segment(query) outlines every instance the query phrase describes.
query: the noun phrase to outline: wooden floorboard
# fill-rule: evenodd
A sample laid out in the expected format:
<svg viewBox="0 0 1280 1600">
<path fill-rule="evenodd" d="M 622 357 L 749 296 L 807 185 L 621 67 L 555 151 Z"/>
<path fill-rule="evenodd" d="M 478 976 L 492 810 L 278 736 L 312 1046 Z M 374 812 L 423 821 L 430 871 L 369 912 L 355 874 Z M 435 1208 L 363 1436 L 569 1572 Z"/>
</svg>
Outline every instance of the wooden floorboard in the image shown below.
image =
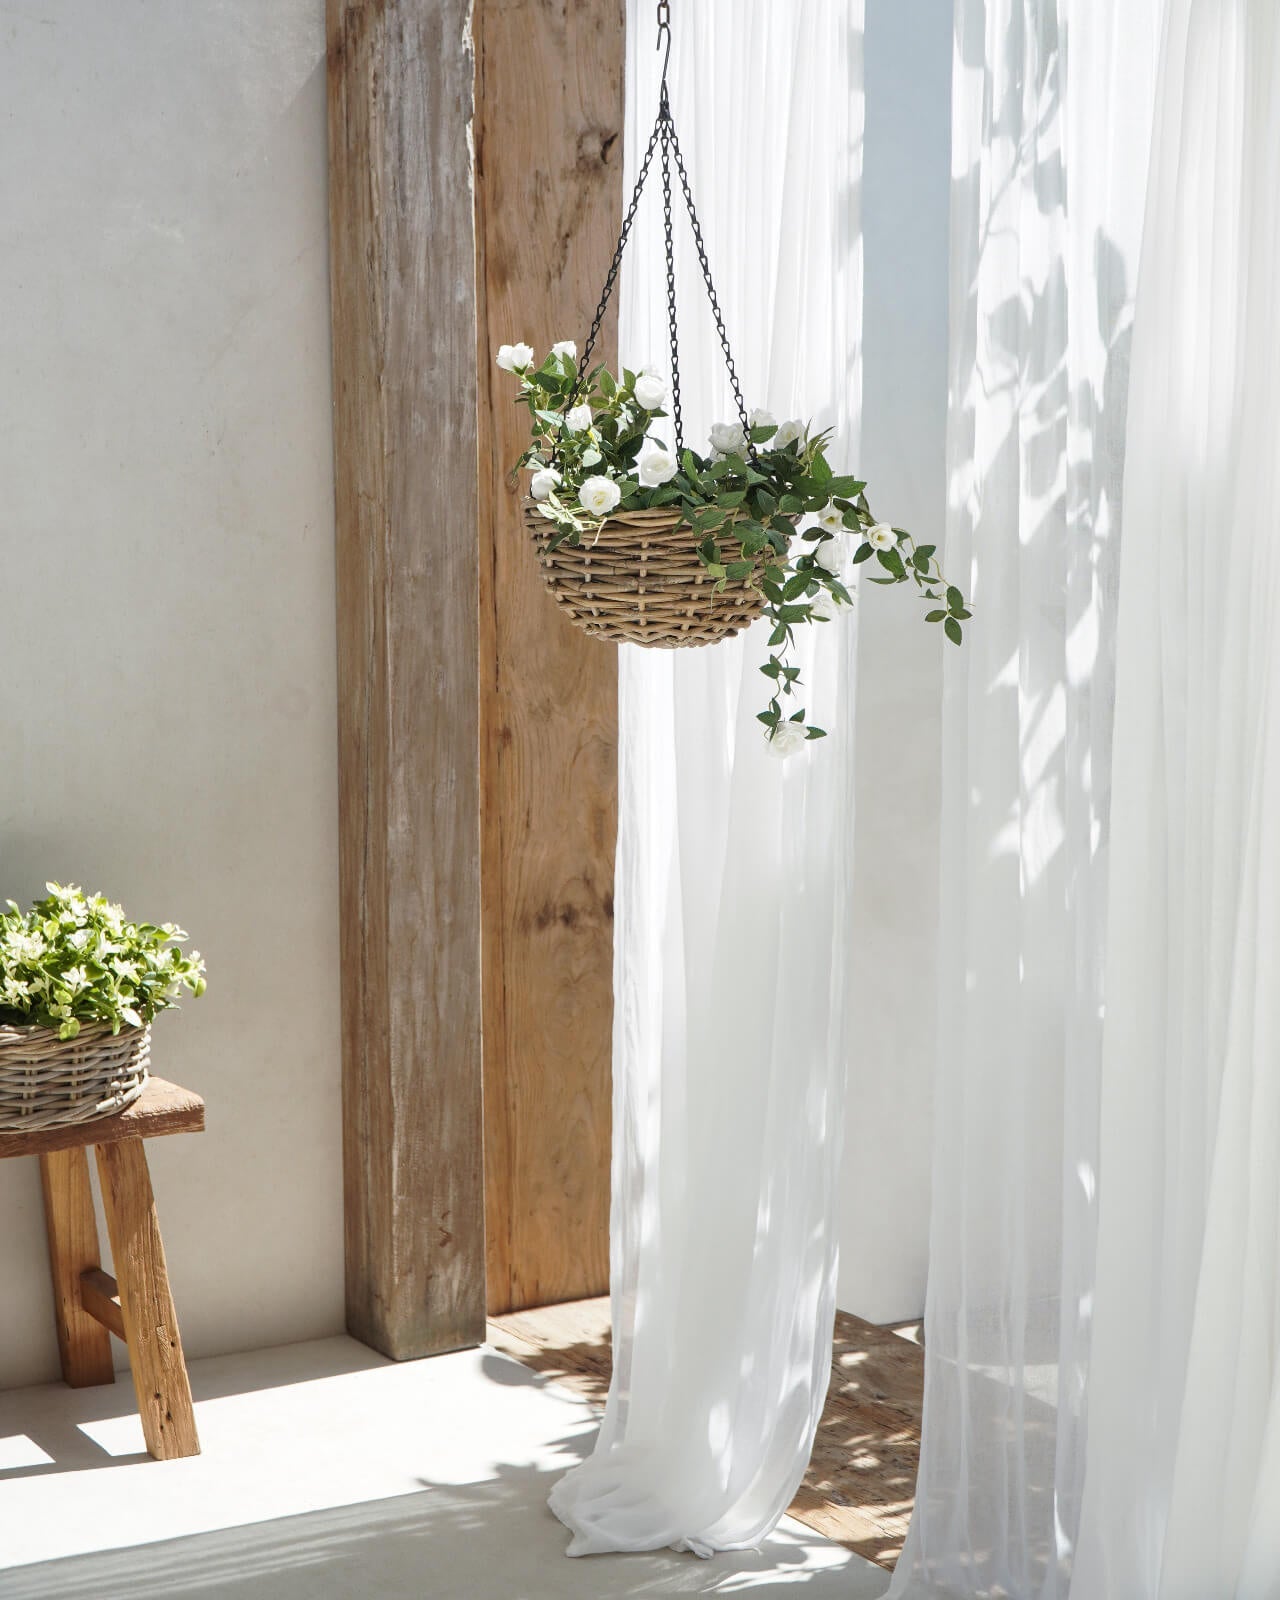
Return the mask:
<svg viewBox="0 0 1280 1600">
<path fill-rule="evenodd" d="M 808 1471 L 790 1510 L 794 1517 L 873 1562 L 891 1571 L 901 1550 L 912 1509 L 918 1464 L 923 1393 L 923 1355 L 917 1327 L 896 1329 L 874 1326 L 841 1311 L 836 1320 L 830 1388 Z M 602 1408 L 607 1397 L 611 1366 L 608 1298 L 598 1298 L 514 1313 L 489 1320 L 490 1344 Z"/>
</svg>

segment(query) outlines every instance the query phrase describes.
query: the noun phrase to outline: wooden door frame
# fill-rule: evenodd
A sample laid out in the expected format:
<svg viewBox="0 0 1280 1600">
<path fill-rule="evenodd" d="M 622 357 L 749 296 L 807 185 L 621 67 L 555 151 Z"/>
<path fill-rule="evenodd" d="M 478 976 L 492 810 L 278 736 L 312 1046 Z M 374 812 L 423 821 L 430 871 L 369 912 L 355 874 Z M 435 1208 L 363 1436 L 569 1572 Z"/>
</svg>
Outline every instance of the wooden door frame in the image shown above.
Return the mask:
<svg viewBox="0 0 1280 1600">
<path fill-rule="evenodd" d="M 493 383 L 490 353 L 499 341 L 549 342 L 585 328 L 612 251 L 621 208 L 622 0 L 327 0 L 339 719 L 340 881 L 346 1297 L 349 1331 L 396 1359 L 480 1343 L 487 1311 L 595 1293 L 607 1284 L 612 867 L 616 803 L 615 652 L 572 631 L 542 591 L 504 466 L 520 449 L 511 398 Z"/>
</svg>

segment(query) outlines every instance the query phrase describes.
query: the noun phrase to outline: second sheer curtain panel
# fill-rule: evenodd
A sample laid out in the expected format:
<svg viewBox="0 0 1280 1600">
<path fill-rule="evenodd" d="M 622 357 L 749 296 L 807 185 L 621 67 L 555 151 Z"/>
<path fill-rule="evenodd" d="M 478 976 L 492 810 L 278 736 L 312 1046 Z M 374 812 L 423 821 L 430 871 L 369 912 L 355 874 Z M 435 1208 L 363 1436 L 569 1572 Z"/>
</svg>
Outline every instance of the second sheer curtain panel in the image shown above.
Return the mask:
<svg viewBox="0 0 1280 1600">
<path fill-rule="evenodd" d="M 675 1546 L 703 1553 L 757 1543 L 784 1512 L 804 1472 L 828 1383 L 836 1265 L 833 1221 L 843 1122 L 852 822 L 854 618 L 813 628 L 800 656 L 811 718 L 830 733 L 783 762 L 769 752 L 755 716 L 767 697 L 758 667 L 768 654 L 761 628 L 716 647 L 670 652 L 621 649 L 620 808 L 616 910 L 612 1278 L 614 1377 L 595 1453 L 556 1487 L 551 1504 L 572 1531 L 571 1553 Z M 857 199 L 861 118 L 861 4 L 843 0 L 712 0 L 672 8 L 671 100 L 747 405 L 835 428 L 835 458 L 852 461 L 857 435 L 861 262 Z M 733 402 L 689 234 L 680 223 L 676 247 L 686 441 L 705 454 L 710 424 L 734 418 Z M 670 372 L 659 186 L 638 215 L 621 278 L 620 352 L 627 364 Z M 627 146 L 630 182 L 656 112 L 659 65 L 652 5 L 628 4 Z"/>
</svg>

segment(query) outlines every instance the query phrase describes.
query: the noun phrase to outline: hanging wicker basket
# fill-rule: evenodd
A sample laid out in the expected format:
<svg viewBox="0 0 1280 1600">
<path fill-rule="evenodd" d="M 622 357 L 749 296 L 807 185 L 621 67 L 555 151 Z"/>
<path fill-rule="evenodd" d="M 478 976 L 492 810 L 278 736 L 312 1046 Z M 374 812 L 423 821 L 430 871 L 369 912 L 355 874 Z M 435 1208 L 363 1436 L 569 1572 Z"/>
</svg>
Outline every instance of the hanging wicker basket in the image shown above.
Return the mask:
<svg viewBox="0 0 1280 1600">
<path fill-rule="evenodd" d="M 721 590 L 700 560 L 693 531 L 672 508 L 659 508 L 618 513 L 606 520 L 597 535 L 584 535 L 580 544 L 549 547 L 557 528 L 531 503 L 525 503 L 525 524 L 535 544 L 544 581 L 571 621 L 593 637 L 660 648 L 708 645 L 736 634 L 760 614 L 766 601 L 758 582 L 769 546 L 754 558 L 744 557 L 737 543 L 718 535 L 725 560 L 755 559 L 752 573 L 742 579 L 726 580 Z"/>
<path fill-rule="evenodd" d="M 114 1037 L 109 1024 L 88 1024 L 74 1039 L 60 1040 L 56 1030 L 47 1027 L 0 1025 L 0 1131 L 23 1131 L 82 1122 L 119 1111 L 141 1095 L 149 1071 L 150 1027 L 125 1027 Z"/>
</svg>

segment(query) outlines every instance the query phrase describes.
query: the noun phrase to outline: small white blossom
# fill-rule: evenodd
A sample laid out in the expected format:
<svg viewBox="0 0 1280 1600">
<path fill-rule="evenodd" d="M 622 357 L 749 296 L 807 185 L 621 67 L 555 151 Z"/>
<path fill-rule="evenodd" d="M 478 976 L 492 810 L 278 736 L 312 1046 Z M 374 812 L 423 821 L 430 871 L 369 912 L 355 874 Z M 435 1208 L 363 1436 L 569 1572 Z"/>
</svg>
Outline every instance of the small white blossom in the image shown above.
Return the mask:
<svg viewBox="0 0 1280 1600">
<path fill-rule="evenodd" d="M 817 521 L 824 530 L 833 533 L 841 533 L 844 527 L 843 514 L 833 501 L 829 501 L 825 507 L 817 514 Z"/>
<path fill-rule="evenodd" d="M 640 407 L 648 411 L 660 410 L 667 400 L 667 383 L 658 375 L 645 372 L 638 376 L 634 388 L 635 398 Z"/>
<path fill-rule="evenodd" d="M 826 571 L 837 576 L 844 570 L 848 560 L 848 546 L 847 541 L 842 534 L 838 534 L 833 538 L 825 540 L 817 546 L 814 552 L 815 562 Z"/>
<path fill-rule="evenodd" d="M 639 457 L 638 468 L 639 481 L 645 487 L 658 487 L 670 481 L 676 474 L 678 466 L 675 456 L 669 450 L 654 444 Z"/>
<path fill-rule="evenodd" d="M 797 420 L 787 420 L 780 425 L 771 443 L 773 449 L 781 449 L 802 438 L 805 431 L 804 424 Z"/>
<path fill-rule="evenodd" d="M 557 469 L 550 467 L 544 467 L 534 473 L 530 482 L 530 494 L 535 501 L 545 501 L 561 481 L 561 474 Z"/>
<path fill-rule="evenodd" d="M 809 602 L 813 617 L 827 622 L 835 620 L 847 614 L 850 608 L 827 589 L 823 587 L 815 598 Z"/>
<path fill-rule="evenodd" d="M 499 347 L 496 359 L 497 365 L 503 370 L 518 374 L 532 365 L 534 354 L 532 347 L 523 343 L 504 344 Z"/>
<path fill-rule="evenodd" d="M 877 523 L 866 530 L 864 536 L 866 542 L 876 550 L 886 550 L 895 546 L 897 542 L 897 534 L 890 525 L 883 523 Z"/>
<path fill-rule="evenodd" d="M 555 356 L 567 358 L 570 362 L 576 362 L 578 354 L 576 343 L 570 339 L 553 344 L 551 353 Z"/>
<path fill-rule="evenodd" d="M 572 432 L 581 432 L 590 428 L 593 420 L 592 410 L 589 404 L 584 403 L 570 409 L 565 417 L 566 427 Z"/>
<path fill-rule="evenodd" d="M 741 423 L 717 423 L 710 428 L 710 442 L 714 450 L 725 455 L 739 453 L 746 447 L 746 436 Z"/>
<path fill-rule="evenodd" d="M 766 408 L 756 408 L 750 413 L 749 422 L 752 429 L 777 426 L 777 420 Z"/>
<path fill-rule="evenodd" d="M 791 721 L 781 722 L 768 742 L 769 751 L 780 760 L 793 754 L 807 742 L 807 735 L 803 724 Z"/>
<path fill-rule="evenodd" d="M 621 497 L 619 488 L 616 482 L 604 475 L 595 475 L 584 480 L 579 491 L 579 503 L 591 516 L 605 516 L 615 509 Z"/>
</svg>

